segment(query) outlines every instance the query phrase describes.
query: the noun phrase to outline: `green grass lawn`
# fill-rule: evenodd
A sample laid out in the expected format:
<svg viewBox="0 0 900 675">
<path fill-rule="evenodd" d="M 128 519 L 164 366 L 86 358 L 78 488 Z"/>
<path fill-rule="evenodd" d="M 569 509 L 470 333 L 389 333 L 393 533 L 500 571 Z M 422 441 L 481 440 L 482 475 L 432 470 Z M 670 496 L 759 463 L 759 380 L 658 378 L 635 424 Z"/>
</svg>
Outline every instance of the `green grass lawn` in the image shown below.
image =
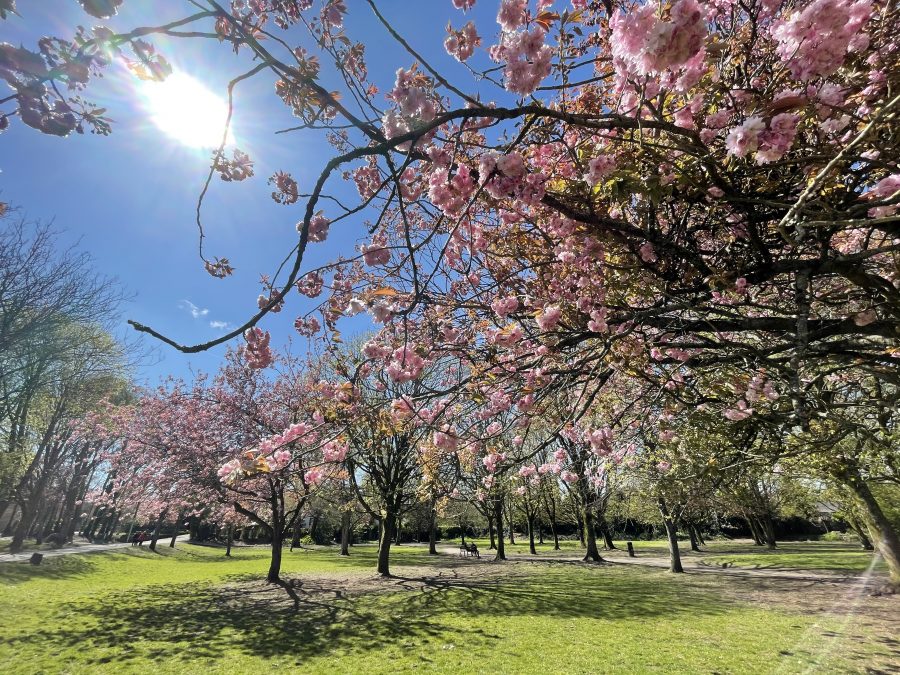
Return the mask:
<svg viewBox="0 0 900 675">
<path fill-rule="evenodd" d="M 285 551 L 283 577 L 299 579 L 296 607 L 283 588 L 262 583 L 269 556 L 265 548 L 238 548 L 228 560 L 219 549 L 180 544 L 176 551 L 163 547 L 160 554 L 128 548 L 122 552 L 83 554 L 45 560 L 39 568 L 20 563 L 0 564 L 0 673 L 68 672 L 73 673 L 115 672 L 242 673 L 286 671 L 393 673 L 417 670 L 452 673 L 486 672 L 581 673 L 611 672 L 662 673 L 864 672 L 871 665 L 896 663 L 900 651 L 876 624 L 857 622 L 846 604 L 835 614 L 811 612 L 790 602 L 758 602 L 747 581 L 713 573 L 675 576 L 657 569 L 628 565 L 593 566 L 554 560 L 497 564 L 460 561 L 453 556 L 429 557 L 423 547 L 402 546 L 392 550 L 392 565 L 400 580 L 375 580 L 375 548 L 354 546 L 351 558 L 340 558 L 335 549 Z M 527 553 L 527 546 L 516 545 L 514 554 Z M 566 548 L 577 553 L 577 543 L 566 542 Z"/>
</svg>

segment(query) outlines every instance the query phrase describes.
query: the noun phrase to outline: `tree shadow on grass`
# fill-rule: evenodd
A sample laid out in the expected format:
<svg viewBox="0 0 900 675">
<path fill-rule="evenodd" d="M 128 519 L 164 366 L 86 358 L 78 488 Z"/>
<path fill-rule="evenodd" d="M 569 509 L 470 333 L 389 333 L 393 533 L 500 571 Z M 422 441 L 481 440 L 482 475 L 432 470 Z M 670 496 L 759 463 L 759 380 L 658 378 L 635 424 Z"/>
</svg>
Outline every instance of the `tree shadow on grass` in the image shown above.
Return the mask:
<svg viewBox="0 0 900 675">
<path fill-rule="evenodd" d="M 530 570 L 509 576 L 489 575 L 460 577 L 439 575 L 398 577 L 384 581 L 368 579 L 367 584 L 382 584 L 379 592 L 349 593 L 341 579 L 301 579 L 279 586 L 245 578 L 220 586 L 193 584 L 161 585 L 110 593 L 62 606 L 60 610 L 72 620 L 4 640 L 14 647 L 36 646 L 49 652 L 76 651 L 82 664 L 90 666 L 112 663 L 122 666 L 145 659 L 166 658 L 176 650 L 181 660 L 221 659 L 224 652 L 237 652 L 256 657 L 290 656 L 299 664 L 310 658 L 336 651 L 363 653 L 398 644 L 416 644 L 426 663 L 428 650 L 420 645 L 438 640 L 463 645 L 470 650 L 486 650 L 501 637 L 483 629 L 482 617 L 507 618 L 529 616 L 618 620 L 719 614 L 727 608 L 706 593 L 697 593 L 665 580 L 654 579 L 653 593 L 648 593 L 647 578 L 630 574 L 587 573 L 583 570 L 553 569 L 536 574 Z"/>
<path fill-rule="evenodd" d="M 71 555 L 46 558 L 38 565 L 33 565 L 27 562 L 0 562 L 0 585 L 16 585 L 36 579 L 64 579 L 85 576 L 94 571 L 95 565 L 91 559 L 95 553 L 90 556 L 80 555 Z"/>
</svg>

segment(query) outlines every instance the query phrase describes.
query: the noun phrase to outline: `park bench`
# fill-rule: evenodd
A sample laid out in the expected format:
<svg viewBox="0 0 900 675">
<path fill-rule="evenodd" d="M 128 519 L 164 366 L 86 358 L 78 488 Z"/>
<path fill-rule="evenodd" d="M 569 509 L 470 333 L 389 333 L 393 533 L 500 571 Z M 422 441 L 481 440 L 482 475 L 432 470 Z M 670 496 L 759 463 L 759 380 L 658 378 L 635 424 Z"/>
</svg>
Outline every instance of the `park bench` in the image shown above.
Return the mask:
<svg viewBox="0 0 900 675">
<path fill-rule="evenodd" d="M 459 555 L 469 557 L 467 556 L 472 556 L 480 558 L 480 553 L 476 544 L 474 543 L 467 544 L 462 542 L 459 548 Z"/>
</svg>

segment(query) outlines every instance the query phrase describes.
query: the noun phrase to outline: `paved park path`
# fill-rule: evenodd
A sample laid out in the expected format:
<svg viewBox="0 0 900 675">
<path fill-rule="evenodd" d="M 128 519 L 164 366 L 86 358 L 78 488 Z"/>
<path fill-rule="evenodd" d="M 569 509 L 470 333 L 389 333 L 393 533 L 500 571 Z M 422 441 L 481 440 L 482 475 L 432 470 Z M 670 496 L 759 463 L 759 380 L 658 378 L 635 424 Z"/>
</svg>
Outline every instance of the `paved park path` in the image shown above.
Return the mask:
<svg viewBox="0 0 900 675">
<path fill-rule="evenodd" d="M 78 554 L 108 551 L 131 547 L 131 543 L 126 542 L 120 543 L 112 543 L 94 544 L 85 541 L 78 542 L 54 549 L 28 550 L 17 553 L 0 553 L 0 562 L 28 562 L 34 552 L 42 553 L 45 558 L 57 557 L 72 554 Z M 180 535 L 176 538 L 177 542 L 185 542 L 189 539 L 189 535 Z M 170 537 L 159 539 L 160 545 L 164 540 L 168 546 Z"/>
</svg>

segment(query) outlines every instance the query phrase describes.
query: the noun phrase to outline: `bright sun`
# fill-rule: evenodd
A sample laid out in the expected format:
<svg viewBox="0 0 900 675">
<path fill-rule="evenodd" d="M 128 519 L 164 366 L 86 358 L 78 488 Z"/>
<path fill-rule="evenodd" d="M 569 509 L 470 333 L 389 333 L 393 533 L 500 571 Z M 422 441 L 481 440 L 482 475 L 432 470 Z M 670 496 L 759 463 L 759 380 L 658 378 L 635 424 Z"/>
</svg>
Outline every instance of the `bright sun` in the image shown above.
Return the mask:
<svg viewBox="0 0 900 675">
<path fill-rule="evenodd" d="M 183 73 L 174 73 L 161 82 L 149 81 L 142 84 L 141 91 L 145 105 L 154 123 L 169 136 L 187 146 L 197 148 L 215 148 L 219 146 L 227 116 L 227 103 L 192 77 Z M 233 139 L 229 131 L 229 143 Z"/>
</svg>

